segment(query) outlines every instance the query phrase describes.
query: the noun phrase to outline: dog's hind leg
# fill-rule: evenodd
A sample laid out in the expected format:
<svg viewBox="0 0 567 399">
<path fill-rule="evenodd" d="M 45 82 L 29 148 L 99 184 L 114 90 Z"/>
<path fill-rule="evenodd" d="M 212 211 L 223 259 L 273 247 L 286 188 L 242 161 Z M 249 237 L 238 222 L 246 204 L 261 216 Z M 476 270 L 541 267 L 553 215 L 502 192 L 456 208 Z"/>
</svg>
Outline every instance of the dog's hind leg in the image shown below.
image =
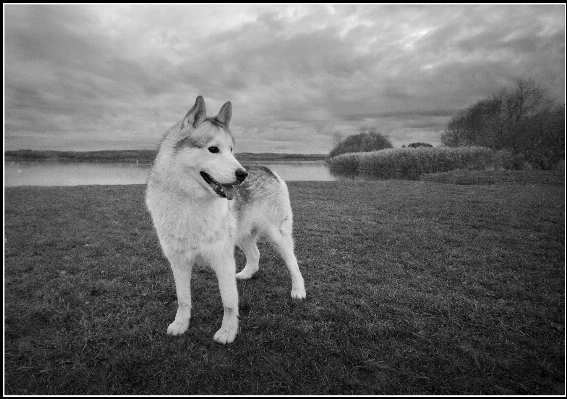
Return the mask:
<svg viewBox="0 0 567 399">
<path fill-rule="evenodd" d="M 251 278 L 259 269 L 259 263 L 260 253 L 256 244 L 257 234 L 253 233 L 241 239 L 237 245 L 241 248 L 244 253 L 246 257 L 246 264 L 244 268 L 240 272 L 236 274 L 236 278 L 242 280 Z"/>
<path fill-rule="evenodd" d="M 175 319 L 167 328 L 167 334 L 172 335 L 182 335 L 188 328 L 191 315 L 191 288 L 190 288 L 192 268 L 192 260 L 186 258 L 183 254 L 176 253 L 168 255 L 174 277 L 178 302 L 178 307 Z"/>
<path fill-rule="evenodd" d="M 288 223 L 284 221 L 284 222 L 280 228 L 274 226 L 268 230 L 267 235 L 273 246 L 283 259 L 285 262 L 291 277 L 292 285 L 291 296 L 295 299 L 306 299 L 306 293 L 304 285 L 304 280 L 301 274 L 294 252 L 294 244 L 291 232 L 291 219 Z"/>
</svg>

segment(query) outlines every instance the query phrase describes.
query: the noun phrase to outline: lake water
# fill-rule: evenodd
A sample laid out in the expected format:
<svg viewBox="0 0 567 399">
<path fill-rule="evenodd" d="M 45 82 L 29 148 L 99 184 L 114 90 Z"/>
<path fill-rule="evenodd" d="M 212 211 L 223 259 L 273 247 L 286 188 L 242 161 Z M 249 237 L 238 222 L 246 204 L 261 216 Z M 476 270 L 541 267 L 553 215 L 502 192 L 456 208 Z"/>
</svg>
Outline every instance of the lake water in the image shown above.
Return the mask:
<svg viewBox="0 0 567 399">
<path fill-rule="evenodd" d="M 151 168 L 150 164 L 90 162 L 68 162 L 45 161 L 41 162 L 6 162 L 4 170 L 4 186 L 63 186 L 86 185 L 108 185 L 145 184 Z M 274 162 L 268 163 L 244 162 L 243 165 L 264 165 L 275 171 L 286 181 L 312 180 L 323 181 L 330 181 L 339 179 L 331 174 L 326 163 L 322 161 L 309 161 L 307 162 Z"/>
</svg>

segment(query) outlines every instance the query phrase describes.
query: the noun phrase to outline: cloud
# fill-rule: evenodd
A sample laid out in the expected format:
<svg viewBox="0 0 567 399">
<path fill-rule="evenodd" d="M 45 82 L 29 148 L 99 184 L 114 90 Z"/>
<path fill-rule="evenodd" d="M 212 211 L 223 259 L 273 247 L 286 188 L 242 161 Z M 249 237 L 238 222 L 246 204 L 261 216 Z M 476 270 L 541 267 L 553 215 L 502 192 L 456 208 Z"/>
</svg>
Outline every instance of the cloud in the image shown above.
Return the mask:
<svg viewBox="0 0 567 399">
<path fill-rule="evenodd" d="M 163 133 L 186 113 L 198 95 L 204 95 L 209 113 L 213 116 L 228 99 L 234 104 L 232 125 L 240 151 L 328 152 L 332 145 L 331 135 L 338 129 L 346 135 L 373 124 L 399 145 L 417 141 L 438 143 L 440 134 L 455 112 L 512 84 L 519 77 L 533 77 L 562 102 L 565 97 L 565 17 L 563 5 L 235 5 L 120 5 L 5 5 L 5 148 L 59 148 L 64 149 L 155 148 Z"/>
</svg>

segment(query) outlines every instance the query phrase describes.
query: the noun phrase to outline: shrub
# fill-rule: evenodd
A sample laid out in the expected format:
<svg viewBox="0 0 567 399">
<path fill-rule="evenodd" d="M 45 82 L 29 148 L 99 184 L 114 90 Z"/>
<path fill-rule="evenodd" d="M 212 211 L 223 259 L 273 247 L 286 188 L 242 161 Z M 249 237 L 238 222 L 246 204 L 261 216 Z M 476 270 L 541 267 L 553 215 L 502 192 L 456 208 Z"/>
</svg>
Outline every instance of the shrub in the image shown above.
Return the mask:
<svg viewBox="0 0 567 399">
<path fill-rule="evenodd" d="M 415 142 L 417 143 L 411 143 L 407 146 L 410 148 L 427 147 L 434 147 L 431 144 L 419 142 Z"/>
<path fill-rule="evenodd" d="M 495 155 L 495 161 L 496 165 L 500 168 L 508 170 L 520 170 L 529 168 L 526 158 L 523 154 L 513 152 L 507 149 L 502 149 L 504 150 L 497 151 Z"/>
<path fill-rule="evenodd" d="M 374 151 L 392 147 L 392 145 L 386 137 L 379 133 L 374 129 L 365 129 L 361 133 L 348 137 L 341 141 L 333 148 L 329 154 L 330 157 L 334 157 L 338 155 L 347 153 L 366 152 Z"/>
</svg>

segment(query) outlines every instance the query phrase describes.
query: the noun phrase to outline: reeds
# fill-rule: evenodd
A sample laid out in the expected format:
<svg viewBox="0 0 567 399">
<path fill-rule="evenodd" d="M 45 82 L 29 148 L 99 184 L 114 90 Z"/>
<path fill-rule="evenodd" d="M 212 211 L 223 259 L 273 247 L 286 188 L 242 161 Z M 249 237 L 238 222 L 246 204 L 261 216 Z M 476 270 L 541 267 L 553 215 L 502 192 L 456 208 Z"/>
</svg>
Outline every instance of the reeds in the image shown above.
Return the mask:
<svg viewBox="0 0 567 399">
<path fill-rule="evenodd" d="M 487 148 L 476 146 L 468 147 L 450 147 L 430 148 L 426 147 L 385 149 L 371 152 L 349 153 L 336 156 L 329 160 L 330 170 L 335 173 L 358 174 L 384 176 L 398 175 L 407 177 L 416 176 L 426 173 L 444 172 L 456 169 L 465 169 L 478 170 L 499 168 L 503 167 L 504 160 L 508 155 Z"/>
</svg>

